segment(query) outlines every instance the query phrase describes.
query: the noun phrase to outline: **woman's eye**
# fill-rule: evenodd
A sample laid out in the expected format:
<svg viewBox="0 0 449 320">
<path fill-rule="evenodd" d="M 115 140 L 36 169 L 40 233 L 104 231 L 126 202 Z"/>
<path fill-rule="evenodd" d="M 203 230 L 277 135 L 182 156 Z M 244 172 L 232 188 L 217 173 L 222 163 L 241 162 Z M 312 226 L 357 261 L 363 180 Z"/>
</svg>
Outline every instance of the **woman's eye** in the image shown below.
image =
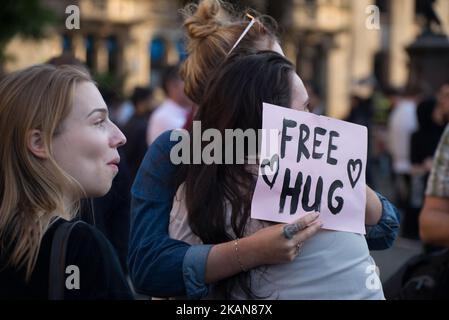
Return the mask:
<svg viewBox="0 0 449 320">
<path fill-rule="evenodd" d="M 105 119 L 100 119 L 98 120 L 94 123 L 96 126 L 103 126 L 105 122 Z"/>
</svg>

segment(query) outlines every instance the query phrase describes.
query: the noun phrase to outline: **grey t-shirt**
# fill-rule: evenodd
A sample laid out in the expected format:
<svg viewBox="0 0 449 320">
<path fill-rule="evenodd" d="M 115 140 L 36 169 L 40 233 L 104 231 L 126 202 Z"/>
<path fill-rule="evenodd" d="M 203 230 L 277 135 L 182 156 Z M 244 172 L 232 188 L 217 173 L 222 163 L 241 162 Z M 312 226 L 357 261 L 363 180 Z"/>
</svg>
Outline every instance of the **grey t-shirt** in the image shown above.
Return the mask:
<svg viewBox="0 0 449 320">
<path fill-rule="evenodd" d="M 292 262 L 276 265 L 262 266 L 251 270 L 251 290 L 257 296 L 269 299 L 302 299 L 306 300 L 319 299 L 357 300 L 364 299 L 385 300 L 380 280 L 375 270 L 375 262 L 371 256 L 364 236 L 360 234 L 327 230 L 323 229 L 305 242 L 298 257 Z M 182 185 L 178 190 L 174 200 L 170 218 L 169 233 L 172 238 L 182 240 L 191 244 L 202 244 L 201 240 L 191 232 L 188 222 L 187 213 L 183 199 Z M 250 219 L 249 224 L 246 229 L 246 234 L 248 235 L 269 224 L 255 219 Z M 231 299 L 247 299 L 246 295 L 237 286 L 231 293 Z M 219 293 L 214 291 L 213 286 L 207 298 L 220 298 Z M 228 233 L 233 234 L 230 222 L 230 215 L 228 215 Z"/>
<path fill-rule="evenodd" d="M 297 299 L 312 300 L 316 299 L 323 300 L 363 300 L 367 299 L 382 300 L 384 296 L 380 280 L 375 270 L 375 263 L 369 253 L 366 241 L 363 235 L 352 233 L 327 230 L 323 229 L 305 242 L 300 253 L 296 259 L 289 263 L 256 268 L 252 272 L 252 289 L 255 294 L 270 299 Z M 245 295 L 239 290 L 234 290 L 233 299 L 244 299 Z"/>
</svg>

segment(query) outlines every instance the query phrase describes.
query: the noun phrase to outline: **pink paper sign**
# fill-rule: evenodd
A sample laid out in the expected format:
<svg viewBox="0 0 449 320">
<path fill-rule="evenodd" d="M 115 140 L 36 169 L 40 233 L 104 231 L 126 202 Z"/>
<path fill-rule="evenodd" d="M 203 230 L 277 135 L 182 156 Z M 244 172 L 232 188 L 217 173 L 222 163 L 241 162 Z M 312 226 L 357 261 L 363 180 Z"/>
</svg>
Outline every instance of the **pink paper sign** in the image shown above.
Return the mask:
<svg viewBox="0 0 449 320">
<path fill-rule="evenodd" d="M 367 131 L 366 127 L 339 120 L 264 103 L 263 108 L 263 130 L 260 154 L 259 174 L 252 202 L 251 217 L 257 219 L 289 223 L 312 211 L 320 211 L 323 227 L 327 229 L 365 234 L 365 216 L 366 194 L 365 172 L 367 153 Z"/>
</svg>

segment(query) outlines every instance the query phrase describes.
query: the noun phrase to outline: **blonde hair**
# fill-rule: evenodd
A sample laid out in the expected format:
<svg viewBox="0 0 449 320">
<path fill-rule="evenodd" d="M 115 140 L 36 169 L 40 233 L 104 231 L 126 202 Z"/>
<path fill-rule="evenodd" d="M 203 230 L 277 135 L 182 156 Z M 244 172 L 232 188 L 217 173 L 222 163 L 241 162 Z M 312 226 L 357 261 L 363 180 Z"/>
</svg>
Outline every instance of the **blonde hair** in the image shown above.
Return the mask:
<svg viewBox="0 0 449 320">
<path fill-rule="evenodd" d="M 7 253 L 7 264 L 17 269 L 25 268 L 26 280 L 30 278 L 36 262 L 42 237 L 52 218 L 56 216 L 72 217 L 78 208 L 77 203 L 73 203 L 68 209 L 66 206 L 64 193 L 68 190 L 75 192 L 82 192 L 78 182 L 61 169 L 52 156 L 52 138 L 62 130 L 61 124 L 71 111 L 76 84 L 85 81 L 92 81 L 88 74 L 73 66 L 62 66 L 38 65 L 4 76 L 0 82 L 0 232 L 0 251 Z M 33 155 L 28 148 L 30 130 L 40 129 L 47 157 L 45 161 Z"/>
<path fill-rule="evenodd" d="M 197 104 L 200 104 L 210 75 L 225 59 L 228 53 L 250 21 L 245 15 L 234 10 L 232 6 L 219 0 L 204 0 L 197 4 L 189 4 L 181 10 L 184 18 L 184 27 L 186 31 L 186 41 L 188 57 L 181 66 L 180 74 L 185 83 L 185 92 L 188 97 Z M 268 45 L 272 45 L 276 38 L 275 32 L 276 28 L 276 22 L 268 16 L 263 16 L 252 10 L 251 15 L 257 18 L 257 22 L 248 32 L 233 51 L 245 54 L 250 54 L 260 50 L 259 46 L 265 41 L 269 41 Z"/>
</svg>

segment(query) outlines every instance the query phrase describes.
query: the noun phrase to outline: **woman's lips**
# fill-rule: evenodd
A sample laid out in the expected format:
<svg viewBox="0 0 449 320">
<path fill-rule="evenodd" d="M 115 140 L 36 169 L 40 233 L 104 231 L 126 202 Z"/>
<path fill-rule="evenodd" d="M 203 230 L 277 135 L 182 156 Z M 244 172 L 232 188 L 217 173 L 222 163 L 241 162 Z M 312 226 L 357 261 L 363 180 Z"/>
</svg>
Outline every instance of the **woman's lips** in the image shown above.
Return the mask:
<svg viewBox="0 0 449 320">
<path fill-rule="evenodd" d="M 113 169 L 113 170 L 118 172 L 119 171 L 118 166 L 118 165 L 120 161 L 120 159 L 115 159 L 113 160 L 107 164 L 107 165 Z"/>
</svg>

